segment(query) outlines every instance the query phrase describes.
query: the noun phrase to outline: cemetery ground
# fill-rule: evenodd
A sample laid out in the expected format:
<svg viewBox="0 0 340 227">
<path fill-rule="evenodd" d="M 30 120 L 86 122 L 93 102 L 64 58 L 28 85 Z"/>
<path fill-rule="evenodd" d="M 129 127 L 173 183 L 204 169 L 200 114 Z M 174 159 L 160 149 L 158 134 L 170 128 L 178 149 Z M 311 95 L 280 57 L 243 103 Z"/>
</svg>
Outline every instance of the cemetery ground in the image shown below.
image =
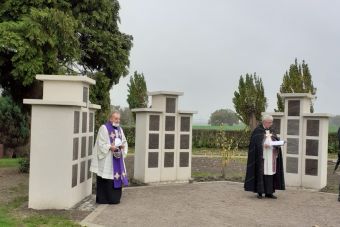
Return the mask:
<svg viewBox="0 0 340 227">
<path fill-rule="evenodd" d="M 94 204 L 92 210 L 87 210 L 73 209 L 68 211 L 64 210 L 60 211 L 52 210 L 35 211 L 27 208 L 28 194 L 28 174 L 23 174 L 18 172 L 18 159 L 0 159 L 0 226 L 79 226 L 77 223 L 89 215 L 96 206 Z M 227 164 L 225 179 L 221 173 L 222 166 L 221 158 L 217 149 L 194 149 L 192 163 L 192 176 L 195 182 L 220 181 L 226 180 L 230 181 L 243 182 L 246 163 L 246 155 L 245 151 L 239 151 L 233 155 L 233 159 Z M 339 180 L 340 176 L 337 174 L 333 174 L 335 155 L 329 155 L 328 170 L 328 185 L 321 191 L 331 193 L 338 193 Z M 126 159 L 126 164 L 130 178 L 133 173 L 133 161 L 134 163 L 133 149 L 131 149 L 131 153 Z M 228 185 L 228 189 L 232 190 L 241 189 L 240 185 L 236 186 Z M 133 190 L 126 190 L 127 195 L 133 196 Z M 203 190 L 205 186 L 196 186 Z M 216 187 L 222 187 L 218 183 Z M 334 195 L 334 201 L 336 201 L 336 195 Z M 223 201 L 226 198 L 218 198 Z M 189 185 L 185 187 L 193 187 Z M 169 186 L 177 188 L 177 186 Z M 152 190 L 158 190 L 153 188 Z"/>
<path fill-rule="evenodd" d="M 51 210 L 37 211 L 27 208 L 28 202 L 28 174 L 20 173 L 18 170 L 19 166 L 18 159 L 0 159 L 0 227 L 17 226 L 27 226 L 31 227 L 42 226 L 80 226 L 74 221 L 79 221 L 86 217 L 91 211 L 78 211 L 80 210 L 61 211 Z"/>
</svg>

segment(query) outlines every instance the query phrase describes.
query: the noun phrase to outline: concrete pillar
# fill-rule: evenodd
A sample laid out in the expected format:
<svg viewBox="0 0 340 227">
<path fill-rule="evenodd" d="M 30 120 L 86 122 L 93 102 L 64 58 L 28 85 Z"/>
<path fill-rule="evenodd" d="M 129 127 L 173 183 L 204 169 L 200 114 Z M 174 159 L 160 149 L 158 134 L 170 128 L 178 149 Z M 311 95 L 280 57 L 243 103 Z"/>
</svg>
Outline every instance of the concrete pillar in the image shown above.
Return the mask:
<svg viewBox="0 0 340 227">
<path fill-rule="evenodd" d="M 131 110 L 136 114 L 136 130 L 135 153 L 135 159 L 134 178 L 145 183 L 149 183 L 189 181 L 191 177 L 191 163 L 192 131 L 192 116 L 196 111 L 182 111 L 178 110 L 178 97 L 184 93 L 178 92 L 158 91 L 148 93 L 152 98 L 152 108 L 143 108 Z"/>
<path fill-rule="evenodd" d="M 327 170 L 328 148 L 328 127 L 329 117 L 332 115 L 321 113 L 310 113 L 310 107 L 311 101 L 314 97 L 312 95 L 303 93 L 286 93 L 281 95 L 284 101 L 285 107 L 284 113 L 279 112 L 273 113 L 265 113 L 273 115 L 274 121 L 273 127 L 282 139 L 287 141 L 286 145 L 282 146 L 286 185 L 291 186 L 303 187 L 316 189 L 320 189 L 326 186 L 327 182 Z"/>
<path fill-rule="evenodd" d="M 89 102 L 89 89 L 90 85 L 94 85 L 95 81 L 85 76 L 36 75 L 37 79 L 43 81 L 43 100 L 29 99 L 24 99 L 23 103 L 32 105 L 31 126 L 30 161 L 29 194 L 29 208 L 38 209 L 68 209 L 72 207 L 92 192 L 92 176 L 89 170 L 94 142 L 94 128 L 95 110 L 101 107 Z"/>
</svg>

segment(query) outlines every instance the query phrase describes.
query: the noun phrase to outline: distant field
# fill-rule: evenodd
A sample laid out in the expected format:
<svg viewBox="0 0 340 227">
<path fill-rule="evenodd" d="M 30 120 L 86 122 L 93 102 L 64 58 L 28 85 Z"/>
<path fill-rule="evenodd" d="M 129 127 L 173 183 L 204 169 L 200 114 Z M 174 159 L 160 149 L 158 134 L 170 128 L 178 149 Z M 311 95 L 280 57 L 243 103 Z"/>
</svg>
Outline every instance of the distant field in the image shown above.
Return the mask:
<svg viewBox="0 0 340 227">
<path fill-rule="evenodd" d="M 332 133 L 336 133 L 338 130 L 339 126 L 335 125 L 329 125 L 329 132 Z"/>
<path fill-rule="evenodd" d="M 239 124 L 235 125 L 231 125 L 233 126 L 227 125 L 219 126 L 203 125 L 193 125 L 193 129 L 199 129 L 216 130 L 222 130 L 220 129 L 231 131 L 237 130 L 241 130 L 245 129 L 245 125 L 243 124 Z"/>
</svg>

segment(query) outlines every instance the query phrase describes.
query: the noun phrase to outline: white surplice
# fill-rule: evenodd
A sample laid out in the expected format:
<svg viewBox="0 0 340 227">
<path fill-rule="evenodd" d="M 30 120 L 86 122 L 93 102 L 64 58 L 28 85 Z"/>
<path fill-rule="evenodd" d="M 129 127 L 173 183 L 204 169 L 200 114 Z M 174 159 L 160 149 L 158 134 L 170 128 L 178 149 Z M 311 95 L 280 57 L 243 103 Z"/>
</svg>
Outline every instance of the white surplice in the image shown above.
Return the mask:
<svg viewBox="0 0 340 227">
<path fill-rule="evenodd" d="M 264 167 L 264 175 L 274 175 L 276 172 L 276 153 L 274 153 L 273 145 L 272 147 L 271 144 L 272 140 L 271 138 L 272 134 L 270 134 L 269 130 L 266 130 L 264 145 L 268 145 L 269 147 L 267 148 L 263 147 L 263 151 Z"/>
<path fill-rule="evenodd" d="M 103 125 L 99 128 L 96 141 L 93 150 L 93 154 L 91 164 L 90 171 L 97 174 L 99 176 L 106 179 L 113 179 L 113 157 L 111 149 L 110 151 L 111 144 L 109 134 L 107 129 L 105 125 Z M 125 147 L 122 151 L 123 157 L 125 158 L 127 154 L 128 150 L 128 144 L 122 128 L 121 127 L 122 140 Z"/>
</svg>

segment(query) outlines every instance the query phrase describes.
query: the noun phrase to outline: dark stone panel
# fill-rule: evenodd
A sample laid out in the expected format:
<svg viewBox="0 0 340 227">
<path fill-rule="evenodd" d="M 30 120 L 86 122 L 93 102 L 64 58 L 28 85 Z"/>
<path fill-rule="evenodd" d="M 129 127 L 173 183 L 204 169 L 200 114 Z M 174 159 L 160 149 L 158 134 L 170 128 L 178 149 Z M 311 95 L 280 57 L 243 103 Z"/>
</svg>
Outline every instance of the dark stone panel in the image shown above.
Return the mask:
<svg viewBox="0 0 340 227">
<path fill-rule="evenodd" d="M 86 155 L 86 137 L 82 137 L 81 142 L 81 158 L 85 157 Z"/>
<path fill-rule="evenodd" d="M 185 132 L 189 132 L 191 127 L 190 126 L 190 117 L 181 117 L 181 131 Z"/>
<path fill-rule="evenodd" d="M 305 174 L 308 175 L 317 176 L 318 174 L 318 160 L 312 159 L 306 159 L 305 162 Z"/>
<path fill-rule="evenodd" d="M 158 115 L 150 115 L 149 120 L 149 130 L 152 131 L 159 131 L 160 120 L 160 116 Z"/>
<path fill-rule="evenodd" d="M 72 188 L 76 186 L 77 185 L 78 173 L 78 164 L 73 164 L 75 165 L 72 165 Z"/>
<path fill-rule="evenodd" d="M 92 176 L 92 172 L 90 171 L 91 163 L 91 159 L 88 160 L 87 173 L 87 179 L 90 179 Z"/>
<path fill-rule="evenodd" d="M 165 130 L 168 131 L 174 131 L 175 129 L 175 116 L 166 116 L 165 123 Z"/>
<path fill-rule="evenodd" d="M 292 157 L 287 157 L 286 160 L 286 167 L 287 173 L 296 173 L 297 175 L 298 171 L 298 158 Z"/>
<path fill-rule="evenodd" d="M 287 153 L 290 154 L 298 154 L 299 152 L 299 139 L 297 138 L 287 138 Z"/>
<path fill-rule="evenodd" d="M 159 149 L 159 134 L 154 133 L 150 133 L 149 136 L 149 149 Z"/>
<path fill-rule="evenodd" d="M 165 153 L 164 158 L 164 167 L 174 167 L 174 152 L 165 152 L 164 155 Z"/>
<path fill-rule="evenodd" d="M 174 149 L 175 143 L 175 135 L 173 134 L 165 134 L 165 139 L 164 148 L 167 149 Z"/>
<path fill-rule="evenodd" d="M 89 131 L 92 132 L 94 131 L 94 113 L 90 113 L 89 122 Z"/>
<path fill-rule="evenodd" d="M 272 127 L 274 131 L 276 134 L 280 134 L 281 132 L 281 119 L 274 118 L 273 120 L 273 124 Z"/>
<path fill-rule="evenodd" d="M 299 122 L 301 121 L 297 120 L 288 120 L 287 125 L 287 134 L 290 135 L 299 135 Z"/>
<path fill-rule="evenodd" d="M 79 147 L 79 138 L 73 138 L 73 160 L 77 160 L 78 159 Z"/>
<path fill-rule="evenodd" d="M 180 135 L 180 149 L 189 149 L 189 144 L 190 144 L 189 142 L 190 136 L 186 134 L 182 135 Z"/>
<path fill-rule="evenodd" d="M 307 136 L 319 136 L 319 125 L 320 121 L 318 120 L 307 120 Z"/>
<path fill-rule="evenodd" d="M 289 100 L 288 103 L 288 116 L 300 116 L 300 101 L 298 100 Z"/>
<path fill-rule="evenodd" d="M 86 162 L 84 161 L 82 161 L 80 167 L 80 183 L 84 182 L 85 180 L 85 166 Z"/>
<path fill-rule="evenodd" d="M 87 112 L 83 112 L 82 115 L 82 132 L 85 133 L 87 132 Z"/>
<path fill-rule="evenodd" d="M 93 147 L 93 136 L 91 136 L 89 137 L 88 148 L 88 156 L 92 155 Z"/>
<path fill-rule="evenodd" d="M 86 102 L 87 104 L 88 100 L 88 87 L 83 87 L 83 102 Z"/>
<path fill-rule="evenodd" d="M 311 156 L 318 156 L 319 142 L 320 141 L 316 140 L 307 139 L 306 142 L 306 155 Z"/>
<path fill-rule="evenodd" d="M 157 152 L 149 152 L 148 155 L 148 168 L 158 168 L 158 159 L 159 153 Z"/>
<path fill-rule="evenodd" d="M 74 114 L 74 132 L 75 134 L 79 133 L 80 121 L 80 113 L 79 111 L 75 111 Z"/>
<path fill-rule="evenodd" d="M 180 165 L 178 166 L 183 167 L 189 167 L 189 152 L 180 152 Z"/>
<path fill-rule="evenodd" d="M 176 98 L 166 98 L 166 113 L 175 113 L 176 111 Z"/>
</svg>

